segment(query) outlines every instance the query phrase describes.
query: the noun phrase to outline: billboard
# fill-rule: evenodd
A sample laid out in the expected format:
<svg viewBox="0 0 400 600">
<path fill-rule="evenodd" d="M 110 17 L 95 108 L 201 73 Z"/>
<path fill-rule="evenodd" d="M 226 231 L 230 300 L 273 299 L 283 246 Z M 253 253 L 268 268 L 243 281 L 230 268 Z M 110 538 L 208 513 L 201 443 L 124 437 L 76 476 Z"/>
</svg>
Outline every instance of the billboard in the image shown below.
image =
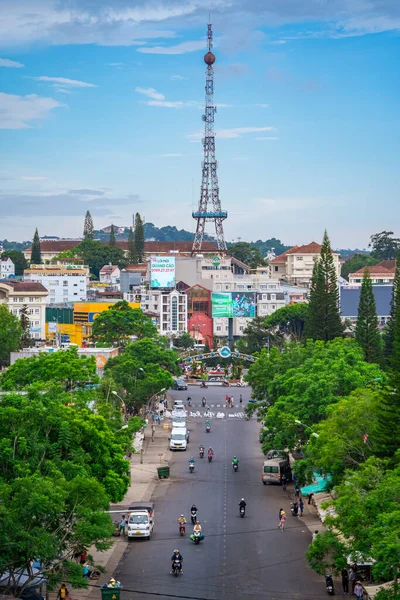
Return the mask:
<svg viewBox="0 0 400 600">
<path fill-rule="evenodd" d="M 252 292 L 236 292 L 218 293 L 212 292 L 212 318 L 222 318 L 243 317 L 252 318 L 256 316 L 256 311 L 255 294 Z"/>
<path fill-rule="evenodd" d="M 150 288 L 175 288 L 175 257 L 167 256 L 151 256 L 150 263 L 151 274 L 150 277 L 151 279 Z"/>
<path fill-rule="evenodd" d="M 212 318 L 226 318 L 233 317 L 232 297 L 231 293 L 218 293 L 212 292 Z"/>
</svg>

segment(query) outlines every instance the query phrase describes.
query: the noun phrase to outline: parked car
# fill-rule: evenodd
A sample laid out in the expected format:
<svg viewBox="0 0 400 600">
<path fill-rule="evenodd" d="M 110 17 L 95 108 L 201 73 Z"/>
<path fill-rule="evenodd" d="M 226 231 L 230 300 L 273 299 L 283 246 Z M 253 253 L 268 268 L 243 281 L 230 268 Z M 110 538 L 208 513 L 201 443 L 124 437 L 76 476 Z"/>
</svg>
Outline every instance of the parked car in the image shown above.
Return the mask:
<svg viewBox="0 0 400 600">
<path fill-rule="evenodd" d="M 173 389 L 176 390 L 188 390 L 187 385 L 185 381 L 181 379 L 176 379 L 173 385 Z"/>
</svg>

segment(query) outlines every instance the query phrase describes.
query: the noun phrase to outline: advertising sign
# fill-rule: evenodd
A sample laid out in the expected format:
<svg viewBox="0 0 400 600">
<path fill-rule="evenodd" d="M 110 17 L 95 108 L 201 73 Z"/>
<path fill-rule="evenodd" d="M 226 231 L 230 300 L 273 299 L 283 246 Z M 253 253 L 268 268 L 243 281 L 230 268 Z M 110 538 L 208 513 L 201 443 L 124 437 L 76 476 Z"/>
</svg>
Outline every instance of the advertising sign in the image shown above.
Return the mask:
<svg viewBox="0 0 400 600">
<path fill-rule="evenodd" d="M 233 317 L 232 297 L 230 293 L 218 293 L 212 292 L 212 318 L 229 318 Z"/>
<path fill-rule="evenodd" d="M 255 295 L 253 292 L 233 292 L 232 295 L 233 317 L 248 317 L 252 318 L 256 316 L 256 312 Z"/>
<path fill-rule="evenodd" d="M 212 292 L 212 318 L 222 318 L 243 317 L 252 318 L 256 316 L 256 311 L 255 294 L 252 292 L 234 292 L 218 293 Z"/>
<path fill-rule="evenodd" d="M 165 256 L 152 256 L 150 260 L 151 276 L 151 282 L 150 284 L 151 288 L 175 288 L 175 257 Z"/>
</svg>

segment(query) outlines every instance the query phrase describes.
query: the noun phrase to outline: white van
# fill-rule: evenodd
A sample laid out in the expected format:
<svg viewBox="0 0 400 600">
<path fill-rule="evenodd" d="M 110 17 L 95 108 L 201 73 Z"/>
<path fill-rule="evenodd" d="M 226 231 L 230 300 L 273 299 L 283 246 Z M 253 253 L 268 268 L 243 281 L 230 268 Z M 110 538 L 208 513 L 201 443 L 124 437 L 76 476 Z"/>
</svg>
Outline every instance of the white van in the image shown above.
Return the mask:
<svg viewBox="0 0 400 600">
<path fill-rule="evenodd" d="M 281 477 L 283 474 L 286 475 L 288 483 L 291 479 L 291 473 L 289 464 L 288 460 L 281 457 L 277 457 L 279 458 L 274 458 L 264 461 L 263 466 L 262 477 L 262 481 L 264 485 L 271 484 L 281 484 Z"/>
<path fill-rule="evenodd" d="M 171 432 L 170 439 L 170 450 L 187 450 L 187 429 L 183 427 L 178 428 L 173 428 Z"/>
</svg>

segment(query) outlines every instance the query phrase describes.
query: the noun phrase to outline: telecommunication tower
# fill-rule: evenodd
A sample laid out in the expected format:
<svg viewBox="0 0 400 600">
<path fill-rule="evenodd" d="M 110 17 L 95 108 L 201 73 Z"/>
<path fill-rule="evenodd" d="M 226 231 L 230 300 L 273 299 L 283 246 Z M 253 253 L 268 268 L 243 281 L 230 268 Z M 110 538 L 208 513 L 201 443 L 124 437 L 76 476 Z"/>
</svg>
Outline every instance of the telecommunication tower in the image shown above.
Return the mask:
<svg viewBox="0 0 400 600">
<path fill-rule="evenodd" d="M 192 217 L 197 220 L 197 226 L 191 254 L 201 252 L 206 222 L 210 221 L 214 222 L 218 250 L 220 254 L 226 253 L 227 249 L 223 229 L 223 220 L 227 218 L 227 212 L 221 210 L 221 205 L 219 197 L 219 188 L 217 170 L 217 163 L 215 155 L 215 142 L 214 117 L 217 110 L 214 104 L 214 72 L 213 65 L 217 59 L 212 51 L 213 43 L 212 24 L 208 23 L 208 51 L 203 58 L 207 66 L 206 75 L 206 85 L 205 114 L 201 117 L 205 124 L 205 134 L 203 139 L 204 159 L 202 163 L 202 178 L 201 191 L 198 210 L 191 213 Z"/>
</svg>

